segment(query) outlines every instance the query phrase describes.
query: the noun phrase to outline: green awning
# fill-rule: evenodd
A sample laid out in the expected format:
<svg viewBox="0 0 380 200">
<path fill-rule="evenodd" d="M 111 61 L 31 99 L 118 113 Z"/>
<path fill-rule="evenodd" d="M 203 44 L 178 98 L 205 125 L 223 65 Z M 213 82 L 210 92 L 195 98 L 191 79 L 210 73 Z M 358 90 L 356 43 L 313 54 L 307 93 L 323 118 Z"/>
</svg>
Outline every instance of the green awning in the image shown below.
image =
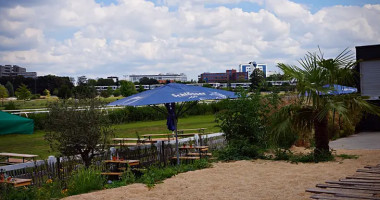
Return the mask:
<svg viewBox="0 0 380 200">
<path fill-rule="evenodd" d="M 11 134 L 32 134 L 34 130 L 34 121 L 31 119 L 26 118 L 15 115 L 0 111 L 0 135 Z"/>
</svg>

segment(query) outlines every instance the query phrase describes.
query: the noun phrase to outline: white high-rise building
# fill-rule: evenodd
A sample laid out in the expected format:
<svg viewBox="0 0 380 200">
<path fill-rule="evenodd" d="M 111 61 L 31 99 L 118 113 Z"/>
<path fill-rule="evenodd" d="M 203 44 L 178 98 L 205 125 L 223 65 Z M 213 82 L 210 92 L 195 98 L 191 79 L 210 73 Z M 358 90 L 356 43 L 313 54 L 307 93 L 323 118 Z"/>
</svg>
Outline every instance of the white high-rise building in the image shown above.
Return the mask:
<svg viewBox="0 0 380 200">
<path fill-rule="evenodd" d="M 248 72 L 248 76 L 250 76 L 254 70 L 255 69 L 257 68 L 258 69 L 262 70 L 264 74 L 264 77 L 267 77 L 267 64 L 259 63 L 257 63 L 253 61 L 254 62 L 250 62 L 247 64 L 240 64 L 239 67 L 239 72 Z"/>
</svg>

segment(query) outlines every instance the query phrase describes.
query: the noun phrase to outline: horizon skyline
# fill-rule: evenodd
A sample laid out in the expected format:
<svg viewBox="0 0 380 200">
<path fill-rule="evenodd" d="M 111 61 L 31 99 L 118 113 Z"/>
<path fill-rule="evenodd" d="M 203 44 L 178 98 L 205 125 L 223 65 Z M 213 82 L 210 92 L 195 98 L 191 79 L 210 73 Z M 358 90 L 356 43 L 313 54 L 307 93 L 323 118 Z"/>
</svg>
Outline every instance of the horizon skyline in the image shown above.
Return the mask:
<svg viewBox="0 0 380 200">
<path fill-rule="evenodd" d="M 347 1 L 277 0 L 211 0 L 205 1 L 195 0 L 71 0 L 58 2 L 50 0 L 16 0 L 0 2 L 0 10 L 2 14 L 0 21 L 0 62 L 25 67 L 30 71 L 43 75 L 52 74 L 60 76 L 78 77 L 84 75 L 89 78 L 130 75 L 136 74 L 183 73 L 190 79 L 197 80 L 198 75 L 204 72 L 222 72 L 228 69 L 238 69 L 238 65 L 254 61 L 267 64 L 269 71 L 280 71 L 275 67 L 277 63 L 294 64 L 308 52 L 317 52 L 319 46 L 326 57 L 335 57 L 347 47 L 355 54 L 355 46 L 372 45 L 380 44 L 380 25 L 376 19 L 380 18 L 380 0 Z"/>
</svg>

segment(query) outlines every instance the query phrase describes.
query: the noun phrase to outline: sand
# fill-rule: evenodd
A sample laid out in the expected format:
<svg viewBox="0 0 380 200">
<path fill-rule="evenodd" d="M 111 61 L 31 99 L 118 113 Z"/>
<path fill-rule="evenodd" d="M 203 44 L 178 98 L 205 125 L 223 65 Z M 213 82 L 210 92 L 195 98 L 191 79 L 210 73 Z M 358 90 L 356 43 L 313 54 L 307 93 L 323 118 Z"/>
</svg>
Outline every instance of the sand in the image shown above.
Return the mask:
<svg viewBox="0 0 380 200">
<path fill-rule="evenodd" d="M 340 161 L 327 162 L 323 163 L 302 163 L 294 164 L 282 161 L 255 160 L 253 161 L 240 161 L 225 163 L 214 163 L 212 168 L 183 173 L 169 179 L 149 190 L 144 184 L 134 184 L 118 188 L 105 190 L 69 197 L 65 200 L 83 199 L 81 200 L 112 199 L 187 199 L 191 200 L 200 199 L 258 199 L 262 200 L 269 199 L 308 199 L 312 194 L 306 193 L 304 189 L 312 188 L 319 183 L 323 183 L 327 180 L 336 180 L 355 173 L 356 169 L 364 167 L 366 165 L 380 164 L 380 150 L 338 150 L 337 154 L 352 154 L 359 155 L 359 159 L 348 159 Z"/>
</svg>

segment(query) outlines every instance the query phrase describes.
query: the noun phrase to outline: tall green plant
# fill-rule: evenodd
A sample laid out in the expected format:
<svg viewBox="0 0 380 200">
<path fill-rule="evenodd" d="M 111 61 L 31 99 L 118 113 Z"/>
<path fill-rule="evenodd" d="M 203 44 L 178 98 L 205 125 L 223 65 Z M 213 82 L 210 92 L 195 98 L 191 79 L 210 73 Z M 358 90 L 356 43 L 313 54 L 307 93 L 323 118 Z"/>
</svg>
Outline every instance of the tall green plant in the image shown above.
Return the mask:
<svg viewBox="0 0 380 200">
<path fill-rule="evenodd" d="M 67 193 L 70 195 L 74 195 L 83 193 L 87 193 L 91 191 L 104 189 L 103 188 L 103 187 L 106 181 L 106 177 L 99 174 L 101 173 L 101 172 L 92 168 L 81 168 L 76 171 L 74 171 L 68 182 Z"/>
<path fill-rule="evenodd" d="M 307 53 L 304 58 L 299 61 L 300 67 L 279 63 L 278 67 L 283 71 L 285 75 L 297 80 L 297 90 L 296 99 L 294 103 L 283 107 L 276 113 L 272 133 L 277 135 L 290 130 L 294 132 L 300 131 L 314 131 L 315 149 L 316 154 L 329 152 L 329 148 L 328 125 L 329 115 L 332 111 L 336 112 L 344 118 L 349 121 L 349 112 L 350 106 L 354 106 L 363 110 L 378 114 L 380 113 L 378 108 L 371 105 L 358 95 L 347 95 L 343 98 L 325 94 L 330 91 L 334 90 L 333 84 L 347 85 L 352 84 L 353 78 L 353 68 L 356 64 L 350 51 L 346 49 L 334 59 L 325 59 L 322 53 Z M 328 83 L 331 87 L 325 87 Z"/>
<path fill-rule="evenodd" d="M 31 93 L 25 84 L 21 84 L 19 88 L 17 89 L 15 93 L 17 97 L 17 99 L 24 100 L 30 99 L 31 95 Z"/>
<path fill-rule="evenodd" d="M 86 100 L 82 100 L 71 103 L 67 101 L 54 102 L 49 105 L 49 114 L 46 127 L 48 130 L 44 138 L 49 142 L 51 149 L 60 153 L 65 156 L 69 156 L 80 155 L 84 163 L 87 167 L 90 166 L 92 158 L 108 144 L 110 139 L 113 135 L 113 129 L 111 128 L 111 124 L 105 111 L 101 107 L 100 101 L 96 99 L 90 99 Z"/>
<path fill-rule="evenodd" d="M 8 96 L 8 92 L 6 88 L 2 85 L 0 83 L 0 97 L 2 100 L 2 106 L 4 105 L 3 102 L 5 97 L 6 99 Z"/>
</svg>

